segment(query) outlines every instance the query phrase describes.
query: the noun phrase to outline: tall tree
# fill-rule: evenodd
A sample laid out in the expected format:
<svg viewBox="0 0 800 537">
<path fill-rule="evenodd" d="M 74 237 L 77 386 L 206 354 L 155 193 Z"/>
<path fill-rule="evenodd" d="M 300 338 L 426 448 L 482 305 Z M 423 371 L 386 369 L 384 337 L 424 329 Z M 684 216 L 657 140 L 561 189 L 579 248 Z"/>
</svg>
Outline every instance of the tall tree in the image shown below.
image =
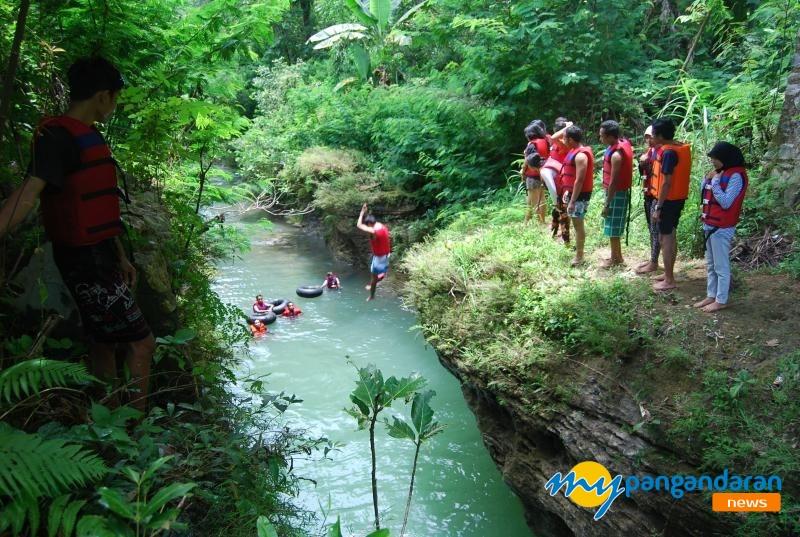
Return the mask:
<svg viewBox="0 0 800 537">
<path fill-rule="evenodd" d="M 17 18 L 14 37 L 7 65 L 3 79 L 3 83 L 2 94 L 0 94 L 0 140 L 4 139 L 6 122 L 9 117 L 14 88 L 14 83 L 19 62 L 21 45 L 24 37 L 25 26 L 30 5 L 30 0 L 21 0 Z"/>
</svg>

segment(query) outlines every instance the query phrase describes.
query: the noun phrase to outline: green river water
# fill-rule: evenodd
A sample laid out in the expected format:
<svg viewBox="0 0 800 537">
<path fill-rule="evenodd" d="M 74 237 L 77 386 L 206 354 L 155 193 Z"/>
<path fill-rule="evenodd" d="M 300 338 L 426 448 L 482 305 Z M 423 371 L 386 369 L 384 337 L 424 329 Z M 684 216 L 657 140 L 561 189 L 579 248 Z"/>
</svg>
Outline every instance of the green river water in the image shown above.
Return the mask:
<svg viewBox="0 0 800 537">
<path fill-rule="evenodd" d="M 333 460 L 295 461 L 295 472 L 317 482 L 303 481 L 300 503 L 318 514 L 329 510 L 328 524 L 340 516 L 347 533 L 360 537 L 370 532 L 373 523 L 368 432 L 357 430 L 356 421 L 342 410 L 349 405 L 349 394 L 355 386 L 356 372 L 347 357 L 359 366 L 375 363 L 386 375 L 405 376 L 416 371 L 425 377 L 437 394 L 432 402 L 438 422 L 446 424 L 446 431 L 433 439 L 421 452 L 407 536 L 421 537 L 519 537 L 532 535 L 525 523 L 521 503 L 506 486 L 483 445 L 476 422 L 464 400 L 458 382 L 439 362 L 436 355 L 413 327 L 415 318 L 388 289 L 379 288 L 376 300 L 367 304 L 365 287 L 367 272 L 334 263 L 321 238 L 278 222 L 270 230 L 252 223 L 240 223 L 251 238 L 252 249 L 237 260 L 219 265 L 215 288 L 223 300 L 249 311 L 255 295 L 262 292 L 266 298 L 289 298 L 299 305 L 305 314 L 294 320 L 280 319 L 269 327 L 269 334 L 252 343 L 242 357 L 244 371 L 253 375 L 267 374 L 270 389 L 295 394 L 304 402 L 290 406 L 285 414 L 290 426 L 305 429 L 313 436 L 324 436 L 342 445 L 328 456 Z M 396 537 L 402 524 L 414 444 L 389 437 L 380 425 L 377 436 L 379 497 L 383 523 Z M 296 286 L 321 283 L 327 270 L 337 271 L 344 287 L 314 300 L 296 297 Z M 403 411 L 397 403 L 393 412 Z"/>
</svg>

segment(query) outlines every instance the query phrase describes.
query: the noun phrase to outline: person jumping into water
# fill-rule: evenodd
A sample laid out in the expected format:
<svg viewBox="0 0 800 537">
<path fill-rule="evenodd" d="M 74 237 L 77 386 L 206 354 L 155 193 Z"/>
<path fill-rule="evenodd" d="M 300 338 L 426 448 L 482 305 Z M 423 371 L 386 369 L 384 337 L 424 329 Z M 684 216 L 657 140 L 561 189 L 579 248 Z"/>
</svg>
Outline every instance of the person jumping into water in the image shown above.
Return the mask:
<svg viewBox="0 0 800 537">
<path fill-rule="evenodd" d="M 378 282 L 384 278 L 389 266 L 389 259 L 391 252 L 391 240 L 388 227 L 377 221 L 374 215 L 368 213 L 368 205 L 364 203 L 357 221 L 357 228 L 365 232 L 370 234 L 370 244 L 372 252 L 371 273 L 371 280 L 369 286 L 369 296 L 366 301 L 373 300 Z"/>
</svg>

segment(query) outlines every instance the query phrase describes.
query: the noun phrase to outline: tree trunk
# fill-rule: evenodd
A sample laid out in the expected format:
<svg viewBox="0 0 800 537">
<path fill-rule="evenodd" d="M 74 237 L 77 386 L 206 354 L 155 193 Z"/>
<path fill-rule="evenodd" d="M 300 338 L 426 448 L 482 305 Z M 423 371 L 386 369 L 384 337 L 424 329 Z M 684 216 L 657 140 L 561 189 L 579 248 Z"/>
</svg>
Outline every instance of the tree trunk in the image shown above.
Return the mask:
<svg viewBox="0 0 800 537">
<path fill-rule="evenodd" d="M 415 453 L 413 463 L 409 490 L 403 524 L 400 533 L 400 537 L 403 537 L 405 530 L 407 526 L 413 494 L 415 477 L 418 461 L 418 457 L 422 441 L 420 439 L 416 445 Z"/>
<path fill-rule="evenodd" d="M 371 475 L 372 489 L 375 524 L 376 530 L 380 530 L 379 516 L 378 499 L 377 479 L 376 472 L 376 454 L 374 434 L 377 417 L 377 413 L 376 412 L 370 423 L 370 427 L 369 431 L 370 437 L 371 461 Z"/>
<path fill-rule="evenodd" d="M 776 135 L 773 163 L 768 175 L 786 183 L 784 191 L 784 203 L 789 209 L 793 209 L 800 205 L 800 174 L 796 173 L 800 166 L 800 33 L 798 33 L 797 48 L 793 61 L 787 84 L 784 103 L 780 121 Z"/>
<path fill-rule="evenodd" d="M 0 139 L 4 139 L 5 126 L 10 114 L 11 106 L 11 101 L 13 96 L 15 79 L 19 61 L 21 46 L 24 36 L 24 32 L 28 13 L 30 5 L 30 0 L 21 0 L 16 25 L 14 36 L 6 70 L 4 74 L 2 93 L 0 96 Z"/>
</svg>

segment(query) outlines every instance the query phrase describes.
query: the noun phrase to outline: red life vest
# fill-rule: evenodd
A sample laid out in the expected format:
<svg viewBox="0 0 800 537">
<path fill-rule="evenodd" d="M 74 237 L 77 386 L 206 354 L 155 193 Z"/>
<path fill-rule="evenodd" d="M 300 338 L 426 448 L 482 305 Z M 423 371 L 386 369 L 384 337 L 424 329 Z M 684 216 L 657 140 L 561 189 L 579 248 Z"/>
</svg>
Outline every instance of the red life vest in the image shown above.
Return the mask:
<svg viewBox="0 0 800 537">
<path fill-rule="evenodd" d="M 41 209 L 45 230 L 53 243 L 72 247 L 92 245 L 120 234 L 123 229 L 120 218 L 119 191 L 117 184 L 117 167 L 109 148 L 102 136 L 95 128 L 67 116 L 61 116 L 43 120 L 38 128 L 61 127 L 69 132 L 80 150 L 80 166 L 66 175 L 62 189 L 46 189 L 41 196 Z"/>
<path fill-rule="evenodd" d="M 702 194 L 702 205 L 700 218 L 704 223 L 714 227 L 723 228 L 732 227 L 736 225 L 739 220 L 748 183 L 747 171 L 742 167 L 732 167 L 723 171 L 721 176 L 719 185 L 722 190 L 726 191 L 730 179 L 735 173 L 739 173 L 742 177 L 743 184 L 741 191 L 728 209 L 724 209 L 714 197 L 710 179 L 704 179 Z"/>
<path fill-rule="evenodd" d="M 611 159 L 614 153 L 619 152 L 623 158 L 619 172 L 617 191 L 626 191 L 630 189 L 632 184 L 633 170 L 633 149 L 631 143 L 626 139 L 618 139 L 618 142 L 608 147 L 604 155 L 603 164 L 603 188 L 608 189 L 611 182 Z"/>
<path fill-rule="evenodd" d="M 550 153 L 550 157 L 563 164 L 569 152 L 568 147 L 560 141 L 551 139 Z"/>
<path fill-rule="evenodd" d="M 375 229 L 371 237 L 370 242 L 373 255 L 378 256 L 388 255 L 391 251 L 391 241 L 388 227 L 384 225 L 382 227 Z"/>
<path fill-rule="evenodd" d="M 547 139 L 541 138 L 529 141 L 524 154 L 527 156 L 529 152 L 535 149 L 538 154 L 544 159 L 547 159 L 549 155 L 549 135 Z M 530 168 L 525 163 L 525 175 L 528 177 L 540 177 L 540 170 L 537 168 Z"/>
<path fill-rule="evenodd" d="M 333 288 L 336 284 L 337 276 L 334 274 L 330 276 L 326 276 L 326 284 L 328 288 Z"/>
<path fill-rule="evenodd" d="M 586 146 L 579 146 L 578 148 L 570 150 L 564 161 L 559 178 L 560 186 L 563 191 L 573 191 L 574 186 L 576 179 L 576 172 L 575 157 L 580 153 L 586 154 L 588 160 L 583 183 L 581 193 L 591 193 L 593 189 L 593 181 L 594 159 L 593 153 L 590 147 Z"/>
</svg>

